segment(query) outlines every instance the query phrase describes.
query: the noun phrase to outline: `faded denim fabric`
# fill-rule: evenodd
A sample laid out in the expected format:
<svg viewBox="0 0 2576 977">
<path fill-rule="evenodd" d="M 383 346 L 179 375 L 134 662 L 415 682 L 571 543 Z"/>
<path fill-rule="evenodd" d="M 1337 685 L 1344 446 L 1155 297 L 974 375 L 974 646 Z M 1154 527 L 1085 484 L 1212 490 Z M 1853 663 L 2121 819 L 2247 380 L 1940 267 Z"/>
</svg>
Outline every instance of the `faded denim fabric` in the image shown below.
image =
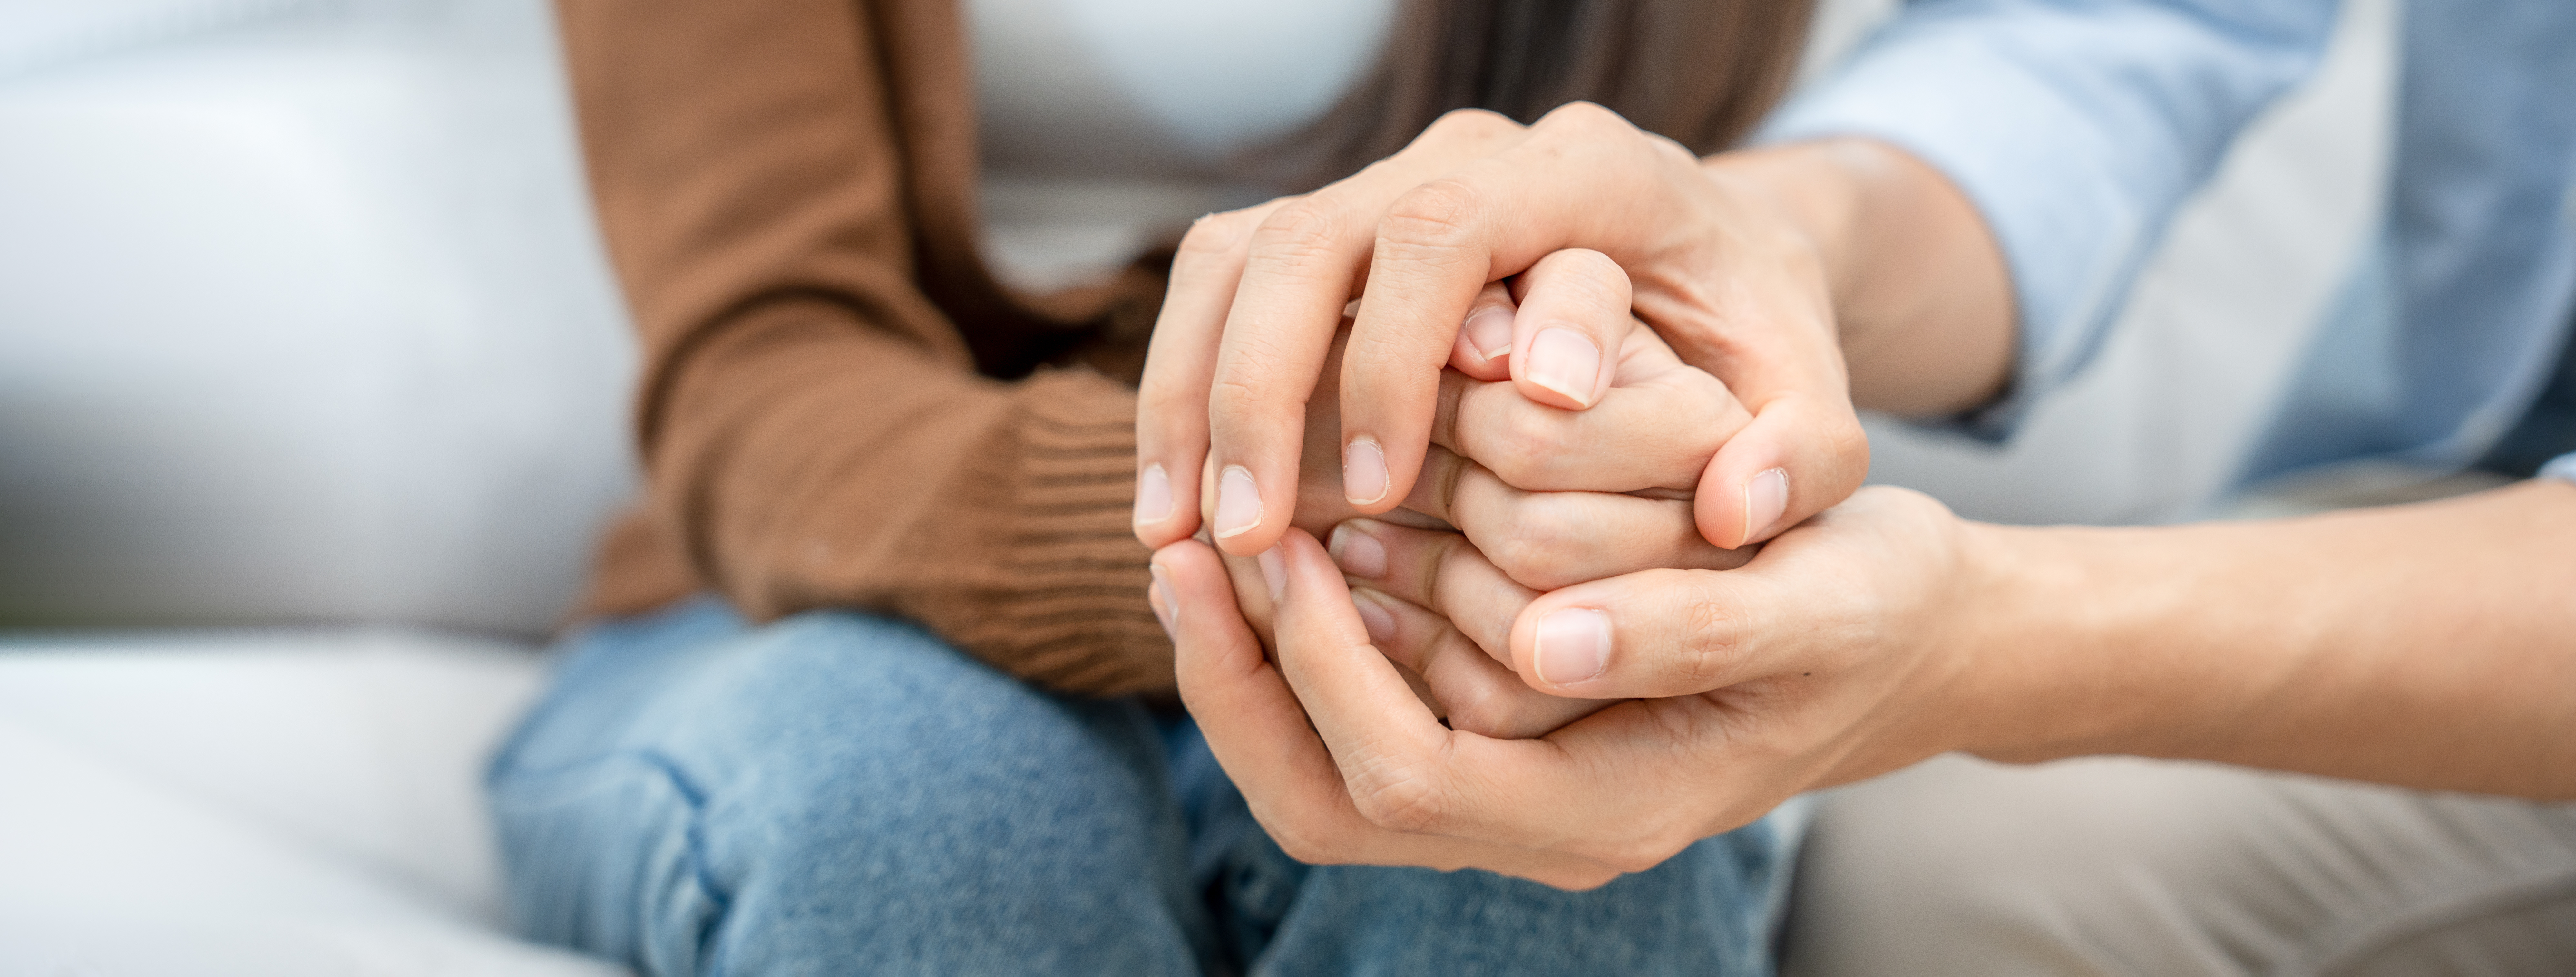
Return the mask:
<svg viewBox="0 0 2576 977">
<path fill-rule="evenodd" d="M 1786 814 L 1695 846 L 1664 865 L 1588 893 L 1567 893 L 1486 873 L 1296 864 L 1267 839 L 1186 719 L 1157 717 L 1134 701 L 1060 698 L 988 669 L 913 626 L 860 613 L 810 613 L 756 628 L 704 598 L 654 615 L 596 625 L 568 640 L 554 687 L 495 761 L 489 776 L 517 925 L 527 936 L 617 959 L 652 975 L 913 973 L 960 974 L 1770 974 L 1773 933 L 1800 820 Z"/>
</svg>

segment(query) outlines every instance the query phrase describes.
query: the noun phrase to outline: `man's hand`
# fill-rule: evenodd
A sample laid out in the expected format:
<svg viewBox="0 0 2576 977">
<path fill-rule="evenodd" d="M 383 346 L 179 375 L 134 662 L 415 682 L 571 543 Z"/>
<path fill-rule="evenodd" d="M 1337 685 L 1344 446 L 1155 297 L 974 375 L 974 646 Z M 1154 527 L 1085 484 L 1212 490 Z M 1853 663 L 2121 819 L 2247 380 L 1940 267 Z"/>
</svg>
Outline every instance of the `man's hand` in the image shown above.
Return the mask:
<svg viewBox="0 0 2576 977">
<path fill-rule="evenodd" d="M 1299 792 L 1262 795 L 1254 808 L 1274 831 L 1304 837 L 1366 836 L 1367 848 L 1323 853 L 1389 864 L 1527 865 L 1530 852 L 1572 857 L 1530 877 L 1591 883 L 1580 865 L 1639 871 L 1699 839 L 1742 825 L 1793 794 L 1879 774 L 1952 749 L 2020 762 L 2105 752 L 2211 760 L 2405 785 L 2555 799 L 2575 798 L 2575 606 L 2563 598 L 2576 584 L 2576 486 L 2542 481 L 2450 500 L 2273 522 L 2120 529 L 2034 529 L 1968 524 L 1916 493 L 1876 487 L 1772 540 L 1745 567 L 1721 572 L 1654 570 L 1586 583 L 1529 598 L 1501 640 L 1522 680 L 1552 694 L 1625 699 L 1536 740 L 1500 740 L 1442 727 L 1387 690 L 1412 633 L 1396 628 L 1379 647 L 1349 609 L 1342 578 L 1311 538 L 1291 532 L 1270 562 L 1281 605 L 1278 669 L 1258 683 L 1224 662 L 1181 607 L 1181 691 L 1239 783 L 1277 783 L 1265 765 L 1302 764 Z M 1388 570 L 1368 581 L 1398 600 L 1446 608 L 1463 629 L 1502 615 L 1421 568 L 1451 559 L 1456 545 L 1432 534 L 1372 526 Z M 1156 555 L 1176 578 L 1213 561 L 1192 542 Z M 1282 741 L 1286 723 L 1252 707 L 1312 717 L 1313 733 Z M 1507 607 L 1522 596 L 1489 584 L 1480 590 Z M 1330 769 L 1342 793 L 1316 786 Z"/>
<path fill-rule="evenodd" d="M 1956 521 L 1936 504 L 1901 490 L 1873 490 L 1768 544 L 1741 570 L 1649 571 L 1538 596 L 1516 614 L 1505 643 L 1524 682 L 1562 695 L 1650 697 L 1616 703 L 1536 740 L 1506 740 L 1443 727 L 1409 695 L 1392 662 L 1414 657 L 1433 628 L 1372 635 L 1322 546 L 1292 531 L 1263 569 L 1281 603 L 1277 668 L 1243 654 L 1211 551 L 1192 540 L 1158 552 L 1157 567 L 1176 582 L 1181 690 L 1220 758 L 1276 837 L 1309 839 L 1300 857 L 1453 867 L 1460 862 L 1562 884 L 1597 885 L 1600 867 L 1632 872 L 1656 865 L 1696 840 L 1751 822 L 1793 794 L 1895 768 L 1945 748 L 1933 702 L 1958 665 L 1937 641 L 1874 644 L 1866 655 L 1846 640 L 1857 630 L 1915 618 L 1929 624 L 1949 597 L 1925 568 L 1956 559 Z M 1449 590 L 1426 567 L 1457 557 L 1436 535 L 1376 526 L 1370 535 L 1388 552 L 1382 592 L 1415 607 L 1445 605 L 1462 628 L 1484 628 L 1515 600 L 1491 582 Z M 1705 639 L 1677 640 L 1753 607 L 1799 614 Z M 1342 849 L 1320 839 L 1354 839 Z"/>
</svg>

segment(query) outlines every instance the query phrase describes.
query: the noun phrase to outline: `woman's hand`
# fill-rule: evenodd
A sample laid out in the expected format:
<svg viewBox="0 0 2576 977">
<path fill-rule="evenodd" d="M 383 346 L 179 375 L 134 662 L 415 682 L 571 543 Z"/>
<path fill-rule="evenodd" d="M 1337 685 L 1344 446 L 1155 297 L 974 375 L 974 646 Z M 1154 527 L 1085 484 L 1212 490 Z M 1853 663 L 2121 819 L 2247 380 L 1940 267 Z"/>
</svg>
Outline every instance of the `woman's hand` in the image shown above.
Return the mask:
<svg viewBox="0 0 2576 977">
<path fill-rule="evenodd" d="M 1976 584 L 1965 526 L 1932 501 L 1904 490 L 1873 489 L 1772 541 L 1744 567 L 1726 572 L 1654 570 L 1579 585 L 1532 598 L 1514 614 L 1502 643 L 1527 684 L 1558 695 L 1628 698 L 1537 740 L 1504 740 L 1442 727 L 1404 691 L 1391 663 L 1415 651 L 1379 647 L 1349 602 L 1342 575 L 1311 537 L 1291 532 L 1264 569 L 1280 598 L 1278 667 L 1247 659 L 1225 631 L 1232 604 L 1212 585 L 1213 553 L 1191 541 L 1158 552 L 1156 565 L 1177 582 L 1180 686 L 1218 755 L 1267 826 L 1283 839 L 1367 839 L 1351 849 L 1313 843 L 1300 856 L 1388 864 L 1526 865 L 1529 852 L 1571 857 L 1552 866 L 1589 885 L 1581 865 L 1642 871 L 1695 841 L 1748 823 L 1794 794 L 1883 772 L 1962 744 L 1976 719 L 1951 699 L 1974 645 L 1947 616 Z M 1444 609 L 1463 627 L 1489 627 L 1498 610 L 1463 607 L 1493 586 L 1444 591 L 1441 574 L 1422 570 L 1456 558 L 1432 533 L 1371 532 L 1386 552 L 1388 572 L 1371 581 L 1405 603 Z"/>
<path fill-rule="evenodd" d="M 1488 313 L 1462 330 L 1490 284 L 1520 273 L 1543 279 L 1561 270 L 1541 260 L 1573 248 L 1597 253 L 1559 259 L 1572 274 L 1597 257 L 1624 270 L 1633 287 L 1624 304 L 1734 393 L 1750 416 L 1693 476 L 1696 526 L 1709 542 L 1728 549 L 1765 538 L 1846 496 L 1866 473 L 1866 445 L 1851 406 L 1823 267 L 1811 241 L 1781 212 L 1737 183 L 1711 178 L 1680 145 L 1642 132 L 1599 107 L 1577 103 L 1524 128 L 1487 112 L 1448 115 L 1403 152 L 1317 193 L 1203 220 L 1183 242 L 1140 398 L 1138 536 L 1162 546 L 1200 529 L 1203 504 L 1216 545 L 1238 556 L 1267 551 L 1299 512 L 1304 420 L 1342 307 L 1361 295 L 1349 350 L 1340 370 L 1341 429 L 1332 444 L 1345 498 L 1358 512 L 1386 513 L 1410 495 L 1431 439 L 1444 361 L 1490 381 L 1507 373 L 1520 395 L 1540 404 L 1594 406 L 1607 391 L 1628 318 L 1598 314 L 1623 299 L 1616 290 L 1537 289 L 1509 322 L 1509 353 L 1491 356 L 1502 319 Z M 1212 471 L 1205 484 L 1173 475 Z"/>
<path fill-rule="evenodd" d="M 1496 541 L 1518 538 L 1517 525 L 1543 534 L 1508 551 L 1523 559 L 1542 560 L 1550 552 L 1549 539 L 1571 543 L 1584 526 L 1601 525 L 1597 515 L 1622 514 L 1617 524 L 1627 536 L 1660 535 L 1684 540 L 1650 551 L 1704 550 L 1700 560 L 1731 564 L 1726 553 L 1700 542 L 1690 529 L 1687 502 L 1655 501 L 1597 493 L 1525 493 L 1501 485 L 1479 467 L 1435 448 L 1443 473 L 1426 481 L 1418 503 L 1385 514 L 1377 525 L 1449 528 L 1453 519 Z M 1455 727 L 1505 739 L 1540 735 L 1601 707 L 1603 702 L 1552 696 L 1531 689 L 1484 647 L 1465 641 L 1440 617 L 1385 597 L 1372 603 L 1362 596 L 1358 608 L 1370 629 L 1401 629 L 1420 638 L 1392 646 L 1406 649 L 1400 672 L 1422 702 Z M 1253 558 L 1223 555 L 1243 620 L 1263 645 L 1274 646 L 1271 605 Z M 1476 429 L 1509 416 L 1521 399 L 1504 384 L 1501 398 L 1443 398 L 1442 427 Z M 1337 493 L 1302 492 L 1294 525 L 1319 534 L 1357 514 Z M 1662 397 L 1706 396 L 1710 391 L 1672 382 L 1669 350 L 1632 357 L 1638 382 L 1663 381 Z M 1326 438 L 1310 438 L 1308 446 L 1329 446 L 1337 402 L 1329 396 L 1334 374 L 1327 370 L 1324 394 L 1309 412 L 1309 432 L 1326 431 Z M 1330 467 L 1309 464 L 1305 478 L 1330 477 Z M 1489 303 L 1508 312 L 1515 305 L 1509 295 L 1496 295 Z M 1597 561 L 1549 562 L 1552 567 L 1605 565 Z M 1328 364 L 1340 356 L 1347 330 L 1331 349 Z M 1663 348 L 1643 333 L 1630 344 Z M 1468 418 L 1461 425 L 1456 411 L 1467 404 Z M 1633 405 L 1642 391 L 1619 402 Z M 1552 407 L 1536 410 L 1565 416 Z M 1590 499 L 1590 506 L 1567 504 Z"/>
<path fill-rule="evenodd" d="M 1185 703 L 1207 733 L 1211 750 L 1244 796 L 1253 815 L 1288 855 L 1309 864 L 1367 864 L 1420 866 L 1448 870 L 1479 868 L 1567 889 L 1593 889 L 1617 877 L 1619 870 L 1579 856 L 1455 837 L 1420 836 L 1381 826 L 1364 813 L 1376 802 L 1355 798 L 1286 677 L 1286 657 L 1275 664 L 1238 611 L 1235 592 L 1216 550 L 1196 540 L 1182 540 L 1156 553 L 1152 599 L 1181 652 L 1177 665 Z M 1363 652 L 1372 660 L 1356 677 L 1369 685 L 1371 700 L 1397 710 L 1407 726 L 1446 730 L 1391 662 L 1372 648 L 1346 590 L 1329 602 L 1312 586 L 1282 610 L 1283 635 L 1295 635 L 1302 645 L 1322 641 Z M 1305 546 L 1294 571 L 1310 578 L 1320 572 L 1339 585 L 1311 537 L 1291 531 Z M 1488 743 L 1527 743 L 1536 741 L 1478 738 Z M 1283 579 L 1284 567 L 1272 567 L 1272 579 Z M 1314 656 L 1297 654 L 1300 665 Z"/>
</svg>

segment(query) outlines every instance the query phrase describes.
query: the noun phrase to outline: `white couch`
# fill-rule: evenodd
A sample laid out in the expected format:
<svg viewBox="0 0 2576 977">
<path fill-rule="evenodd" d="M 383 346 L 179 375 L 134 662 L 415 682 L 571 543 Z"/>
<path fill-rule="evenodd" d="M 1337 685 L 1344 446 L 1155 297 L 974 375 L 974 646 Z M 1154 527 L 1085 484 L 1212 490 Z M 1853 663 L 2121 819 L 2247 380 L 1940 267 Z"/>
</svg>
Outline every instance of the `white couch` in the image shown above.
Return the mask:
<svg viewBox="0 0 2576 977">
<path fill-rule="evenodd" d="M 478 794 L 479 764 L 541 679 L 540 647 L 577 590 L 593 533 L 635 484 L 622 419 L 635 359 L 583 194 L 551 24 L 543 0 L 0 0 L 0 974 L 580 974 L 616 969 L 510 939 L 499 927 L 498 865 Z M 1878 424 L 1880 478 L 1925 484 L 1972 513 L 2030 518 L 2161 518 L 2208 503 L 2245 425 L 2227 415 L 2273 389 L 2344 266 L 2380 178 L 2389 3 L 2360 2 L 2330 81 L 2278 114 L 2186 222 L 2129 312 L 2139 327 L 2076 392 L 2042 410 L 2025 442 L 1994 452 Z M 2208 350 L 2253 351 L 2232 374 L 2197 369 Z"/>
<path fill-rule="evenodd" d="M 598 974 L 617 970 L 501 934 L 496 857 L 478 793 L 482 757 L 540 681 L 539 646 L 576 593 L 595 528 L 635 485 L 622 420 L 634 356 L 583 195 L 551 27 L 542 0 L 379 2 L 89 1 L 0 5 L 0 625 L 0 974 Z"/>
</svg>

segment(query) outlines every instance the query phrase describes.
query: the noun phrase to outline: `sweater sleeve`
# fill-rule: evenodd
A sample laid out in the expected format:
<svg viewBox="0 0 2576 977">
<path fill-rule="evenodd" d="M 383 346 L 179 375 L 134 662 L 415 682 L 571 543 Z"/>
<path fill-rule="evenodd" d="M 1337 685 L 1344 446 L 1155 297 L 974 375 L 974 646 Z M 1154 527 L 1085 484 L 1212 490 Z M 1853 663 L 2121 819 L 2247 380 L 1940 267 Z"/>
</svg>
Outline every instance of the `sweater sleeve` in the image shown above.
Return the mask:
<svg viewBox="0 0 2576 977">
<path fill-rule="evenodd" d="M 859 607 L 912 617 L 962 649 L 1013 674 L 1069 691 L 1105 694 L 1169 689 L 1172 651 L 1143 598 L 1148 554 L 1129 532 L 1134 459 L 1132 390 L 1088 370 L 1045 371 L 1013 383 L 978 376 L 965 336 L 920 289 L 899 125 L 876 19 L 856 0 L 562 0 L 560 11 L 598 217 L 641 335 L 645 362 L 636 415 L 648 482 L 645 520 L 683 556 L 698 584 L 718 591 L 759 621 L 814 608 Z"/>
</svg>

